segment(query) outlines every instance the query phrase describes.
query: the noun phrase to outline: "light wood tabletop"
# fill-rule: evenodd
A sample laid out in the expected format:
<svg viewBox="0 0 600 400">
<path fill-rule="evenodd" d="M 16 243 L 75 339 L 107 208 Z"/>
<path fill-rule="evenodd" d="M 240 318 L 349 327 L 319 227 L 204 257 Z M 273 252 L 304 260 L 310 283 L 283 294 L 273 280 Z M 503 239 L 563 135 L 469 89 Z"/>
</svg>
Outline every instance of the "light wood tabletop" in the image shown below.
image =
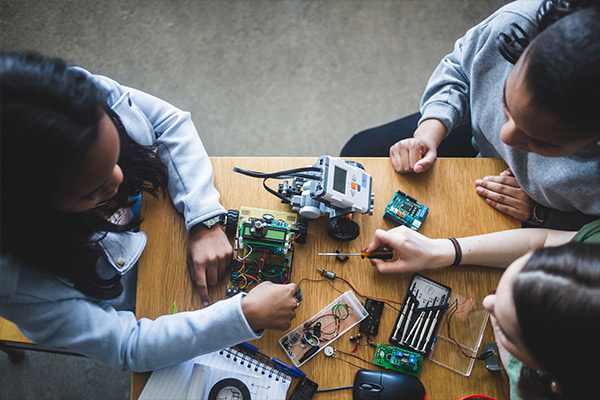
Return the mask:
<svg viewBox="0 0 600 400">
<path fill-rule="evenodd" d="M 358 252 L 369 244 L 376 229 L 391 229 L 393 225 L 381 217 L 394 192 L 401 190 L 429 207 L 430 211 L 419 232 L 431 238 L 461 237 L 520 227 L 520 223 L 492 209 L 475 192 L 474 181 L 487 175 L 496 175 L 507 167 L 500 159 L 439 159 L 429 171 L 421 174 L 396 174 L 387 158 L 356 158 L 373 177 L 375 200 L 374 215 L 355 215 L 354 220 L 360 225 L 361 235 L 352 242 L 336 242 L 327 235 L 328 217 L 310 221 L 306 243 L 295 245 L 292 281 L 298 283 L 302 278 L 323 279 L 315 267 L 333 271 L 353 284 L 362 294 L 402 302 L 413 274 L 382 275 L 365 260 L 356 257 L 344 263 L 337 262 L 334 257 L 317 256 L 318 252 Z M 191 283 L 186 265 L 187 234 L 181 216 L 174 209 L 168 198 L 158 200 L 146 195 L 142 205 L 143 229 L 148 235 L 148 243 L 139 264 L 136 313 L 138 318 L 145 317 L 153 319 L 170 312 L 172 303 L 176 300 L 179 312 L 203 307 Z M 237 209 L 244 206 L 291 212 L 290 207 L 263 189 L 261 180 L 234 173 L 233 167 L 268 172 L 312 165 L 316 158 L 212 158 L 215 186 L 221 194 L 221 201 L 226 209 Z M 428 400 L 457 399 L 470 394 L 481 394 L 500 399 L 508 398 L 508 382 L 504 372 L 488 372 L 483 361 L 476 361 L 470 376 L 464 376 L 424 358 L 420 378 L 426 388 Z M 502 271 L 494 268 L 462 266 L 422 272 L 425 276 L 470 296 L 479 302 L 496 287 Z M 325 357 L 322 351 L 300 368 L 322 388 L 352 385 L 357 368 L 338 359 Z M 301 284 L 303 299 L 290 329 L 296 328 L 340 295 L 326 282 L 305 281 Z M 291 364 L 278 342 L 286 332 L 267 331 L 261 339 L 252 343 L 263 352 Z M 399 312 L 385 306 L 378 334 L 374 339 L 376 343 L 386 343 Z M 382 370 L 372 364 L 374 349 L 365 345 L 354 354 L 365 361 L 339 354 L 338 356 L 363 368 Z M 333 347 L 349 353 L 355 347 L 348 339 L 359 332 L 357 326 L 333 342 Z M 133 373 L 131 398 L 137 399 L 151 373 Z M 317 399 L 352 399 L 351 389 L 318 394 Z M 210 290 L 211 302 L 225 298 L 226 280 Z M 487 325 L 482 342 L 494 342 L 491 328 Z M 343 281 L 336 280 L 332 283 L 339 291 L 351 290 Z M 288 397 L 296 385 L 293 381 Z M 270 185 L 276 189 L 276 180 Z"/>
</svg>

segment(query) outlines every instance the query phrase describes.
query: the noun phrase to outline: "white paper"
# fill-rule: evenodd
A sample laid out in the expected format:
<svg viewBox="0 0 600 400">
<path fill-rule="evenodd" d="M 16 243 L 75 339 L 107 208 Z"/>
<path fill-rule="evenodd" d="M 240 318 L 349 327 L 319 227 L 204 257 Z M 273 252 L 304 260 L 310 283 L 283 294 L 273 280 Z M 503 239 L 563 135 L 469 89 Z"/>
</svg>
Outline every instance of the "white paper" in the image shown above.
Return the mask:
<svg viewBox="0 0 600 400">
<path fill-rule="evenodd" d="M 154 371 L 139 398 L 140 400 L 177 399 L 207 399 L 211 388 L 218 382 L 226 378 L 234 378 L 243 382 L 250 392 L 252 399 L 269 400 L 284 400 L 291 383 L 291 377 L 244 354 L 231 349 L 226 349 L 198 357 L 184 363 Z"/>
</svg>

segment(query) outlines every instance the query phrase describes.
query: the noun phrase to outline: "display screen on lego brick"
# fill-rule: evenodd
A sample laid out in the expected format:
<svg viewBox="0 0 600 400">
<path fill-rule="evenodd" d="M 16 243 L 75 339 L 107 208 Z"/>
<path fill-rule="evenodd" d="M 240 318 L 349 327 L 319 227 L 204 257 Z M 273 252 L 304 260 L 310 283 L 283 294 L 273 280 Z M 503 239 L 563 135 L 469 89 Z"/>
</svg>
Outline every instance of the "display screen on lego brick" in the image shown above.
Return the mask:
<svg viewBox="0 0 600 400">
<path fill-rule="evenodd" d="M 347 171 L 343 169 L 336 166 L 335 167 L 334 174 L 333 189 L 336 191 L 340 193 L 345 194 L 346 172 Z"/>
</svg>

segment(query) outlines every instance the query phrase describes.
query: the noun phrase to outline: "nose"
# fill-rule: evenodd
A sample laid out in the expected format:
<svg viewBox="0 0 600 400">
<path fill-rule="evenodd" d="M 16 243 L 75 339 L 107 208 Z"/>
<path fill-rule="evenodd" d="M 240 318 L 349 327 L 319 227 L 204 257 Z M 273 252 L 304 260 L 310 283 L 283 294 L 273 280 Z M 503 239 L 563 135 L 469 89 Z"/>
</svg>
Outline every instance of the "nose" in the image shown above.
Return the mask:
<svg viewBox="0 0 600 400">
<path fill-rule="evenodd" d="M 506 144 L 518 150 L 522 151 L 529 152 L 529 147 L 524 135 L 518 128 L 512 119 L 510 119 L 501 127 L 501 140 Z"/>
<path fill-rule="evenodd" d="M 113 169 L 111 178 L 107 185 L 104 187 L 106 188 L 105 193 L 110 193 L 113 191 L 122 183 L 123 179 L 123 173 L 119 165 L 115 163 L 115 167 Z"/>
<path fill-rule="evenodd" d="M 493 313 L 492 312 L 494 308 L 495 298 L 495 294 L 490 294 L 483 299 L 483 305 L 486 310 L 491 313 Z"/>
<path fill-rule="evenodd" d="M 119 165 L 117 164 L 115 164 L 115 168 L 113 170 L 113 181 L 115 182 L 115 186 L 117 186 L 121 184 L 123 180 L 123 173 Z"/>
</svg>

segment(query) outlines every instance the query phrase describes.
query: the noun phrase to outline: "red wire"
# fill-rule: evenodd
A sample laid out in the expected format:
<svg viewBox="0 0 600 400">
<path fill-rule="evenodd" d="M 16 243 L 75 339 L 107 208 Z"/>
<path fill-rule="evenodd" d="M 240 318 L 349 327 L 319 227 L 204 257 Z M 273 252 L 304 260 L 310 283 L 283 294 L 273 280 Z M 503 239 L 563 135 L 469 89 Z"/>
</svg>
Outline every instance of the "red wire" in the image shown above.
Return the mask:
<svg viewBox="0 0 600 400">
<path fill-rule="evenodd" d="M 458 305 L 456 306 L 465 304 L 466 302 L 470 300 L 470 302 L 468 306 L 460 311 L 455 311 L 454 314 L 461 313 L 468 310 L 472 305 L 473 304 L 473 300 L 471 296 L 469 296 L 464 302 L 456 304 Z"/>
<path fill-rule="evenodd" d="M 497 399 L 484 395 L 474 394 L 476 395 L 471 395 L 463 397 L 457 400 L 477 399 L 494 400 L 496 400 Z"/>
</svg>

